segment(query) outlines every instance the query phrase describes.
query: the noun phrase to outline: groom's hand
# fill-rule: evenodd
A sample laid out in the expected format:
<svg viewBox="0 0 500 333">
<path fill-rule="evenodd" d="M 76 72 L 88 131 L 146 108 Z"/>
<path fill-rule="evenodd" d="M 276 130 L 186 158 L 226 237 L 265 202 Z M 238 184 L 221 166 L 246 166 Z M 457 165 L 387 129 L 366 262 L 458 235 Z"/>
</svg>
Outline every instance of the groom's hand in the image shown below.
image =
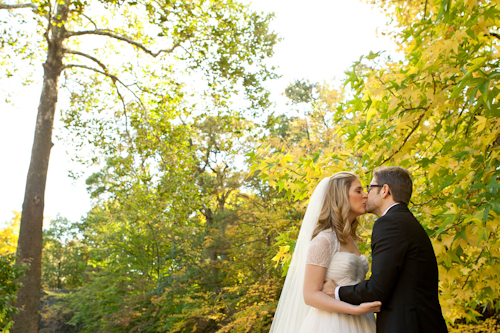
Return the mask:
<svg viewBox="0 0 500 333">
<path fill-rule="evenodd" d="M 337 286 L 337 285 L 333 280 L 326 278 L 324 283 L 322 291 L 328 295 L 332 297 L 335 297 L 335 290 Z"/>
</svg>

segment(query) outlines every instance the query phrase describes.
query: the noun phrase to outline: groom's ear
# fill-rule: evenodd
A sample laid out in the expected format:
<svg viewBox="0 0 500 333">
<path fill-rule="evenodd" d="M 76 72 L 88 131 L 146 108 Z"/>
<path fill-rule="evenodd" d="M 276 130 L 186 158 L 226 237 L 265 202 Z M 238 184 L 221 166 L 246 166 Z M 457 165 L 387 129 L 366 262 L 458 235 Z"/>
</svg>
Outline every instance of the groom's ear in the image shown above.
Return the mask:
<svg viewBox="0 0 500 333">
<path fill-rule="evenodd" d="M 382 197 L 385 198 L 390 195 L 391 195 L 390 189 L 388 185 L 386 184 L 384 184 L 382 190 Z"/>
</svg>

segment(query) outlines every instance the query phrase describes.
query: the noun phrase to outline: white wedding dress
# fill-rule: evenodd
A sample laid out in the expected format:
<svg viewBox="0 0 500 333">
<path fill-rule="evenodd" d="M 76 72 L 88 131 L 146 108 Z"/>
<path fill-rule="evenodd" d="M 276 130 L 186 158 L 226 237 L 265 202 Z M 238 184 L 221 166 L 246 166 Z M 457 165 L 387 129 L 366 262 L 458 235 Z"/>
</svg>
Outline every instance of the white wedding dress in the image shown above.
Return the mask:
<svg viewBox="0 0 500 333">
<path fill-rule="evenodd" d="M 280 298 L 269 333 L 375 333 L 375 319 L 373 314 L 358 316 L 321 311 L 305 304 L 303 297 L 303 289 L 306 264 L 312 264 L 327 267 L 326 277 L 332 279 L 340 286 L 356 284 L 364 280 L 369 267 L 367 259 L 363 256 L 358 257 L 354 254 L 340 251 L 340 244 L 333 229 L 320 232 L 313 240 L 312 236 L 320 215 L 324 203 L 330 177 L 321 180 L 313 192 L 304 217 Z"/>
<path fill-rule="evenodd" d="M 320 266 L 327 267 L 326 277 L 335 281 L 339 286 L 352 285 L 356 284 L 364 280 L 369 269 L 369 265 L 366 257 L 362 255 L 358 257 L 356 254 L 340 251 L 340 244 L 335 233 L 331 230 L 326 230 L 319 233 L 311 242 L 308 252 L 306 263 Z M 376 331 L 375 317 L 372 313 L 360 316 L 337 313 L 333 313 L 311 308 L 302 324 L 299 333 L 371 333 Z"/>
</svg>

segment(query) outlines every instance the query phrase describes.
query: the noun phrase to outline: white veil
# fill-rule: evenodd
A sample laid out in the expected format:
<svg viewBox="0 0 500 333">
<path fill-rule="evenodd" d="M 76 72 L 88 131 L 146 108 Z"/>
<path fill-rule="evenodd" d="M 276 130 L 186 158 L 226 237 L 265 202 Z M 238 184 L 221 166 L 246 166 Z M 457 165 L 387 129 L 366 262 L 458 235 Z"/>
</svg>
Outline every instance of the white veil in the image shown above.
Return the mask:
<svg viewBox="0 0 500 333">
<path fill-rule="evenodd" d="M 321 180 L 315 189 L 309 202 L 301 227 L 296 245 L 276 311 L 270 331 L 270 333 L 289 333 L 298 332 L 303 322 L 311 307 L 306 305 L 303 298 L 303 286 L 307 254 L 312 236 L 320 215 L 325 198 L 330 177 Z"/>
</svg>

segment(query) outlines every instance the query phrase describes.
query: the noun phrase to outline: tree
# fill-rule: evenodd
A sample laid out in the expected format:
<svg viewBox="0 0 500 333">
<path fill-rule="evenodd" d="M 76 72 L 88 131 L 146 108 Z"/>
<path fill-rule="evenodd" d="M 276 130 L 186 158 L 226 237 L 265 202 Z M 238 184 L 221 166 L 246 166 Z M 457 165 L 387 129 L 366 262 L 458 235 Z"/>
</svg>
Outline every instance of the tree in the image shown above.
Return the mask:
<svg viewBox="0 0 500 333">
<path fill-rule="evenodd" d="M 21 216 L 19 212 L 14 212 L 14 216 L 4 229 L 0 230 L 0 329 L 2 332 L 10 329 L 13 323 L 12 316 L 20 310 L 12 305 L 16 298 L 16 294 L 20 284 L 15 281 L 24 273 L 23 266 L 15 266 L 15 253 L 18 235 L 19 225 Z"/>
<path fill-rule="evenodd" d="M 333 123 L 333 116 L 343 97 L 342 90 L 326 82 L 322 84 L 308 84 L 313 88 L 310 93 L 310 103 L 307 107 L 300 98 L 301 89 L 305 84 L 298 81 L 288 87 L 288 95 L 292 103 L 299 107 L 295 110 L 298 116 L 288 117 L 284 115 L 276 116 L 272 115 L 268 117 L 264 133 L 256 149 L 248 154 L 251 170 L 270 185 L 276 187 L 280 191 L 284 190 L 288 198 L 301 201 L 310 195 L 320 179 L 337 171 L 346 170 L 358 171 L 359 166 L 354 157 L 346 152 L 343 138 L 337 135 L 341 126 Z M 300 94 L 295 97 L 294 93 Z"/>
<path fill-rule="evenodd" d="M 87 262 L 88 258 L 88 250 L 82 243 L 82 237 L 79 231 L 80 223 L 72 223 L 67 219 L 57 215 L 57 219 L 49 221 L 49 226 L 45 228 L 43 238 L 44 242 L 42 262 L 42 287 L 52 289 L 74 289 L 80 286 L 83 282 L 85 271 L 88 266 Z"/>
<path fill-rule="evenodd" d="M 290 204 L 283 205 L 284 197 L 238 168 L 236 160 L 251 142 L 249 136 L 255 129 L 250 122 L 237 115 L 204 115 L 194 118 L 188 127 L 181 123 L 176 126 L 163 122 L 160 115 L 146 125 L 131 114 L 134 148 L 127 151 L 127 155 L 108 157 L 106 166 L 87 180 L 92 194 L 100 201 L 82 224 L 83 243 L 88 248 L 89 264 L 88 276 L 82 287 L 67 297 L 66 309 L 73 316 L 71 322 L 83 331 L 119 331 L 135 329 L 144 332 L 196 330 L 201 331 L 208 329 L 224 332 L 243 332 L 253 327 L 258 331 L 268 331 L 272 311 L 279 295 L 280 274 L 274 267 L 264 264 L 274 253 L 272 239 L 298 215 Z M 149 139 L 161 134 L 161 140 Z"/>
<path fill-rule="evenodd" d="M 15 302 L 17 290 L 20 287 L 17 281 L 24 273 L 24 267 L 19 265 L 14 265 L 15 261 L 15 255 L 12 253 L 8 254 L 4 254 L 0 255 L 0 330 L 7 333 L 13 324 L 12 315 L 20 311 L 11 304 Z"/>
<path fill-rule="evenodd" d="M 270 18 L 249 12 L 243 5 L 230 1 L 183 1 L 167 2 L 131 1 L 127 2 L 97 1 L 83 3 L 78 1 L 48 1 L 15 5 L 0 4 L 0 9 L 11 11 L 33 9 L 33 15 L 27 14 L 19 19 L 38 23 L 37 30 L 43 38 L 41 52 L 45 52 L 43 86 L 38 111 L 32 155 L 27 179 L 17 256 L 20 261 L 30 259 L 30 268 L 22 279 L 23 286 L 19 292 L 18 303 L 24 309 L 17 318 L 13 332 L 35 332 L 37 325 L 38 298 L 41 280 L 42 226 L 46 178 L 52 140 L 52 132 L 58 98 L 61 73 L 74 75 L 80 72 L 95 73 L 89 80 L 75 75 L 75 83 L 67 80 L 64 85 L 69 88 L 81 87 L 82 95 L 70 94 L 74 112 L 69 114 L 74 118 L 82 115 L 77 113 L 89 110 L 89 104 L 100 102 L 92 98 L 91 92 L 102 93 L 96 86 L 102 76 L 114 89 L 111 106 L 116 99 L 122 106 L 121 114 L 127 116 L 127 108 L 134 104 L 146 110 L 149 100 L 145 96 L 150 91 L 155 99 L 155 88 L 161 89 L 162 85 L 149 87 L 141 85 L 141 70 L 145 69 L 144 75 L 156 73 L 151 79 L 172 76 L 172 65 L 175 58 L 181 60 L 185 69 L 202 73 L 207 80 L 212 94 L 222 96 L 219 92 L 230 93 L 242 87 L 249 95 L 264 96 L 265 92 L 260 88 L 259 81 L 271 75 L 261 65 L 260 55 L 270 56 L 276 39 L 275 35 L 268 33 L 267 24 Z M 159 72 L 148 71 L 146 66 L 135 68 L 129 57 L 120 69 L 104 63 L 113 61 L 104 55 L 108 47 L 101 52 L 85 42 L 85 36 L 100 37 L 129 47 L 126 51 L 141 59 L 141 55 L 158 59 Z M 16 40 L 16 23 L 4 22 L 7 26 L 5 39 L 20 53 L 29 41 Z M 250 63 L 258 64 L 255 71 L 245 70 Z M 252 103 L 261 104 L 266 100 L 255 97 Z M 135 78 L 137 82 L 127 83 L 126 79 Z M 97 88 L 92 91 L 84 88 Z"/>
<path fill-rule="evenodd" d="M 410 207 L 429 234 L 438 260 L 440 279 L 440 300 L 445 318 L 451 330 L 462 331 L 464 323 L 474 322 L 498 312 L 499 272 L 498 231 L 500 204 L 498 192 L 500 177 L 499 73 L 500 35 L 498 31 L 500 13 L 495 2 L 457 1 L 416 2 L 412 1 L 375 1 L 392 19 L 391 33 L 401 49 L 404 59 L 398 62 L 379 54 L 370 54 L 356 62 L 346 73 L 345 86 L 350 90 L 339 104 L 328 112 L 337 137 L 342 143 L 334 153 L 303 154 L 277 153 L 269 157 L 263 149 L 256 155 L 254 169 L 276 186 L 299 200 L 319 175 L 328 174 L 332 167 L 356 171 L 366 182 L 370 180 L 371 170 L 382 165 L 398 165 L 408 168 L 414 176 L 414 192 Z M 277 260 L 286 261 L 287 250 L 278 252 Z"/>
<path fill-rule="evenodd" d="M 355 90 L 354 98 L 346 102 L 337 115 L 339 121 L 351 113 L 354 127 L 343 127 L 342 135 L 348 137 L 352 148 L 363 153 L 360 163 L 369 169 L 379 165 L 397 164 L 409 168 L 413 173 L 415 184 L 412 210 L 417 214 L 433 241 L 439 265 L 441 301 L 445 318 L 451 323 L 461 319 L 473 321 L 488 309 L 500 309 L 496 298 L 499 288 L 497 267 L 499 258 L 497 239 L 500 209 L 498 196 L 500 140 L 499 105 L 497 97 L 500 91 L 498 84 L 500 39 L 498 35 L 499 12 L 495 2 L 438 1 L 434 3 L 394 2 L 381 4 L 392 12 L 397 29 L 394 33 L 395 38 L 401 45 L 405 58 L 403 62 L 393 62 L 372 54 L 367 61 L 355 63 L 346 82 Z"/>
</svg>

